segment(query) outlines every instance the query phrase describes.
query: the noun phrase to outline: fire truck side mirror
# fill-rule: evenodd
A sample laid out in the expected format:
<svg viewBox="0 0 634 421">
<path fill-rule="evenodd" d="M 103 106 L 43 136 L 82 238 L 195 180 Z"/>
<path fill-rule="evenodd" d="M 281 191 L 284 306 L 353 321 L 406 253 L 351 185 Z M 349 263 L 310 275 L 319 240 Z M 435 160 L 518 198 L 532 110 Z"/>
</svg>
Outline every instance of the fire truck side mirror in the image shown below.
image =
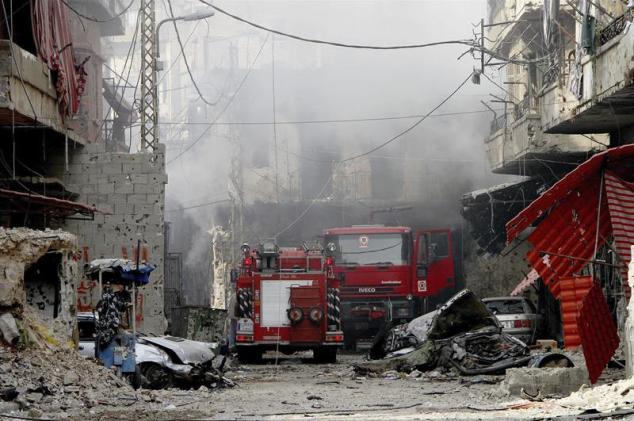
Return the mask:
<svg viewBox="0 0 634 421">
<path fill-rule="evenodd" d="M 330 255 L 334 254 L 337 248 L 334 242 L 329 242 L 326 247 L 326 249 L 329 254 Z"/>
</svg>

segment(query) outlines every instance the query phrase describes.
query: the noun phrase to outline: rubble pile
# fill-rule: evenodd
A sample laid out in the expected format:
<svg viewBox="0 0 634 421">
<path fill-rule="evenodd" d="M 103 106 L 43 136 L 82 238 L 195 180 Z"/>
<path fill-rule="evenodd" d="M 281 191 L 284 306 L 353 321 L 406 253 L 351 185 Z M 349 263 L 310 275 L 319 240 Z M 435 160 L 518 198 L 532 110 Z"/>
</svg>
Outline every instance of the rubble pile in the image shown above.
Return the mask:
<svg viewBox="0 0 634 421">
<path fill-rule="evenodd" d="M 6 413 L 13 410 L 36 409 L 44 408 L 48 411 L 65 411 L 70 409 L 89 408 L 102 404 L 122 404 L 125 399 L 135 399 L 134 391 L 125 380 L 116 376 L 114 372 L 103 367 L 92 361 L 82 358 L 75 350 L 67 348 L 52 349 L 39 347 L 18 351 L 0 347 L 0 413 Z"/>
<path fill-rule="evenodd" d="M 605 413 L 621 409 L 631 409 L 634 405 L 634 378 L 629 378 L 613 383 L 594 387 L 582 386 L 580 390 L 565 398 L 554 401 L 557 405 L 567 408 L 584 411 L 589 410 L 593 410 Z"/>
</svg>

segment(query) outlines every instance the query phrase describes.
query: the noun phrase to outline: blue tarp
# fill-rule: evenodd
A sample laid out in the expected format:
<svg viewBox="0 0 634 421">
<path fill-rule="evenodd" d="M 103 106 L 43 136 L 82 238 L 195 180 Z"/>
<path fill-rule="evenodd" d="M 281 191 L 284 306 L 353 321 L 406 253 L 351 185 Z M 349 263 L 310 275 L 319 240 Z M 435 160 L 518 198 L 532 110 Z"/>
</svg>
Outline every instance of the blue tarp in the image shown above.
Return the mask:
<svg viewBox="0 0 634 421">
<path fill-rule="evenodd" d="M 140 263 L 137 268 L 136 262 L 126 259 L 113 259 L 97 259 L 90 262 L 88 266 L 87 274 L 95 279 L 98 278 L 100 270 L 105 276 L 104 281 L 108 281 L 114 283 L 130 283 L 134 282 L 138 285 L 145 285 L 149 283 L 149 275 L 157 266 L 147 263 Z"/>
</svg>

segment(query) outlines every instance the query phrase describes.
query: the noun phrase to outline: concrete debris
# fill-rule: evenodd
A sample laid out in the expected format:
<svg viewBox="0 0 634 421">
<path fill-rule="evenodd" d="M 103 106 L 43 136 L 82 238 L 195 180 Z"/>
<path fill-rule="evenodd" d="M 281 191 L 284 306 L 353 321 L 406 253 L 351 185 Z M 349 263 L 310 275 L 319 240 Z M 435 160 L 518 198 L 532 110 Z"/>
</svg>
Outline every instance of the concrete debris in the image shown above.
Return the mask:
<svg viewBox="0 0 634 421">
<path fill-rule="evenodd" d="M 13 346 L 17 344 L 19 337 L 19 333 L 16 322 L 14 318 L 11 313 L 5 313 L 0 316 L 0 331 L 1 335 L 5 342 Z"/>
<path fill-rule="evenodd" d="M 580 389 L 583 384 L 589 384 L 588 374 L 585 367 L 557 368 L 523 368 L 512 368 L 507 370 L 505 379 L 502 384 L 502 389 L 511 395 L 523 397 L 523 393 L 532 397 L 540 395 L 544 397 L 553 396 L 566 396 Z"/>
<path fill-rule="evenodd" d="M 591 388 L 584 386 L 576 392 L 565 398 L 553 401 L 551 402 L 563 407 L 581 410 L 594 410 L 605 413 L 624 408 L 631 408 L 634 401 L 634 378 L 630 378 L 613 383 L 597 386 Z"/>
<path fill-rule="evenodd" d="M 37 314 L 45 327 L 53 331 L 61 342 L 71 341 L 76 328 L 76 321 L 74 315 L 76 303 L 76 287 L 79 277 L 78 263 L 76 257 L 77 246 L 75 235 L 59 230 L 48 230 L 40 231 L 23 228 L 7 229 L 0 227 L 0 306 L 5 312 L 0 323 L 0 329 L 5 340 L 13 345 L 17 345 L 15 332 L 26 312 Z M 13 317 L 17 318 L 12 322 Z"/>
</svg>

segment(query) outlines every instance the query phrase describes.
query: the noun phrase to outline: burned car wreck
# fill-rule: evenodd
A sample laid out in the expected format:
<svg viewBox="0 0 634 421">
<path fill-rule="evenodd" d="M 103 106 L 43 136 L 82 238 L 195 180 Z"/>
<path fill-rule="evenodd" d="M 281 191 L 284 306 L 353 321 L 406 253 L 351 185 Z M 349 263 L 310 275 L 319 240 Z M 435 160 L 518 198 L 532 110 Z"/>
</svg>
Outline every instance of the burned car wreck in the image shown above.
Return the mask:
<svg viewBox="0 0 634 421">
<path fill-rule="evenodd" d="M 138 333 L 135 345 L 135 361 L 137 369 L 138 379 L 137 384 L 141 387 L 149 389 L 163 389 L 173 387 L 178 387 L 186 389 L 197 388 L 203 385 L 210 388 L 230 387 L 235 384 L 223 375 L 226 354 L 218 344 L 195 341 L 173 336 L 148 336 Z M 78 313 L 79 340 L 79 351 L 82 356 L 90 358 L 96 358 L 95 345 L 96 319 L 93 313 Z"/>
<path fill-rule="evenodd" d="M 369 353 L 372 360 L 355 365 L 355 370 L 360 373 L 375 373 L 391 370 L 409 372 L 415 370 L 426 371 L 438 368 L 457 371 L 460 375 L 501 374 L 508 368 L 537 364 L 537 366 L 553 365 L 566 367 L 572 366 L 572 362 L 562 354 L 531 355 L 528 346 L 518 339 L 502 331 L 502 327 L 496 318 L 484 304 L 473 292 L 465 289 L 454 296 L 437 310 L 426 314 L 407 323 L 379 332 Z"/>
<path fill-rule="evenodd" d="M 166 336 L 155 337 L 147 336 L 140 336 L 137 340 L 137 361 L 142 377 L 142 386 L 155 389 L 176 386 L 183 388 L 197 388 L 203 385 L 210 388 L 214 388 L 234 385 L 231 380 L 223 376 L 223 370 L 226 359 L 225 352 L 219 353 L 218 344 L 188 340 L 180 337 Z M 156 352 L 146 356 L 146 351 L 153 348 Z M 214 364 L 217 355 L 221 357 L 220 364 Z M 138 345 L 147 345 L 143 351 L 139 350 Z"/>
</svg>

